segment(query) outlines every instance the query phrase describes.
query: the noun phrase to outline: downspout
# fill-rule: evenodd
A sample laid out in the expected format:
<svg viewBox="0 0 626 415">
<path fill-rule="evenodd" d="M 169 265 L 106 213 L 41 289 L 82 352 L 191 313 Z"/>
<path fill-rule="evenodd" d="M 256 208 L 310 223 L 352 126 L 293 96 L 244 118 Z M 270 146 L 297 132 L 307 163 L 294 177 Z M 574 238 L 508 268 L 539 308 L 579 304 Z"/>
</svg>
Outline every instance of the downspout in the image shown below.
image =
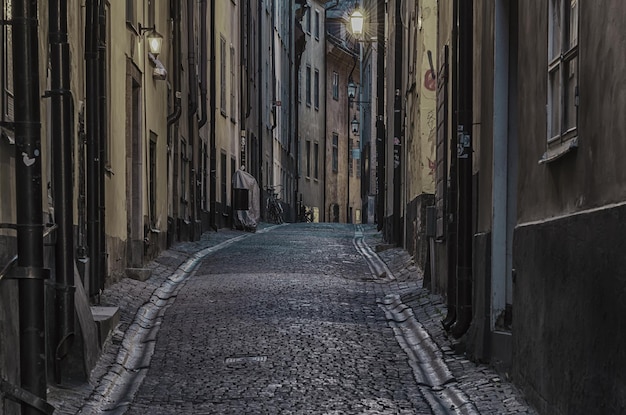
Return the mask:
<svg viewBox="0 0 626 415">
<path fill-rule="evenodd" d="M 55 259 L 56 290 L 55 307 L 56 328 L 55 333 L 55 383 L 62 384 L 61 360 L 65 358 L 73 342 L 75 334 L 74 274 L 73 205 L 72 160 L 72 97 L 70 91 L 69 45 L 67 39 L 67 1 L 51 0 L 49 7 L 49 31 L 51 82 L 51 90 L 49 94 L 51 101 L 51 131 L 52 141 L 54 205 L 55 209 L 54 219 L 58 227 L 56 236 Z"/>
<path fill-rule="evenodd" d="M 181 113 L 180 78 L 180 50 L 181 46 L 180 43 L 181 27 L 180 2 L 175 0 L 171 0 L 171 12 L 173 23 L 172 33 L 173 47 L 172 53 L 173 59 L 173 76 L 174 98 L 174 108 L 172 113 L 168 114 L 167 122 L 168 132 L 171 126 L 179 120 Z"/>
<path fill-rule="evenodd" d="M 403 138 L 402 123 L 402 98 L 401 94 L 402 84 L 402 71 L 403 65 L 395 64 L 394 85 L 395 92 L 394 97 L 394 130 L 393 157 L 394 161 L 393 172 L 393 211 L 392 240 L 398 244 L 398 246 L 403 246 L 401 226 L 401 194 L 402 166 L 403 162 L 402 157 Z M 394 56 L 395 62 L 403 62 L 403 28 L 401 16 L 401 0 L 396 0 L 395 5 L 395 23 Z"/>
<path fill-rule="evenodd" d="M 201 110 L 200 114 L 200 118 L 198 122 L 198 148 L 194 152 L 197 162 L 196 170 L 197 174 L 197 178 L 194 183 L 197 189 L 196 194 L 196 212 L 200 213 L 202 210 L 202 187 L 206 185 L 205 170 L 206 167 L 204 163 L 205 157 L 204 148 L 201 141 L 200 130 L 207 122 L 207 29 L 206 21 L 207 17 L 207 4 L 206 0 L 200 0 L 200 7 L 199 25 L 200 29 L 200 106 Z M 204 230 L 200 224 L 200 234 Z"/>
<path fill-rule="evenodd" d="M 15 185 L 16 197 L 17 265 L 12 276 L 18 280 L 19 296 L 19 350 L 21 387 L 44 401 L 47 395 L 45 310 L 44 281 L 48 276 L 43 263 L 44 254 L 43 235 L 41 142 L 39 75 L 37 1 L 13 0 L 12 7 L 12 41 L 14 88 L 16 98 L 14 116 L 15 138 Z M 23 402 L 21 408 L 22 414 L 29 415 L 41 414 L 39 410 Z"/>
<path fill-rule="evenodd" d="M 88 291 L 89 296 L 93 297 L 99 293 L 100 270 L 98 258 L 100 254 L 99 245 L 99 199 L 100 193 L 98 189 L 100 168 L 98 136 L 98 93 L 97 82 L 98 78 L 97 55 L 97 34 L 98 0 L 87 0 L 86 6 L 85 47 L 86 73 L 86 105 L 87 153 L 87 232 L 88 254 L 91 264 L 89 268 Z"/>
<path fill-rule="evenodd" d="M 239 166 L 247 169 L 248 160 L 247 159 L 248 142 L 247 138 L 249 134 L 248 129 L 247 120 L 250 114 L 251 109 L 249 105 L 249 90 L 247 82 L 249 78 L 248 73 L 248 61 L 247 57 L 248 51 L 248 39 L 250 39 L 250 25 L 248 20 L 250 9 L 250 3 L 246 2 L 241 5 L 239 17 L 239 23 L 241 28 L 240 35 L 240 70 L 239 85 L 241 93 L 240 94 L 241 98 L 239 102 L 240 110 L 239 114 L 240 118 L 239 123 L 240 127 L 240 147 L 239 151 L 240 157 L 240 161 Z M 242 131 L 245 136 L 241 136 Z M 241 141 L 243 139 L 243 147 Z"/>
<path fill-rule="evenodd" d="M 211 1 L 211 14 L 210 27 L 211 37 L 210 50 L 211 62 L 210 89 L 209 94 L 211 115 L 210 120 L 210 205 L 210 216 L 209 214 L 210 227 L 217 232 L 216 217 L 216 130 L 215 122 L 216 120 L 216 65 L 216 54 L 215 33 L 216 29 L 215 12 L 215 1 Z"/>
<path fill-rule="evenodd" d="M 105 165 L 104 161 L 106 160 L 105 149 L 107 138 L 107 122 L 108 118 L 107 103 L 107 66 L 106 53 L 107 49 L 106 40 L 106 6 L 104 0 L 100 0 L 99 5 L 99 17 L 98 62 L 99 120 L 98 118 L 99 130 L 99 172 L 98 176 L 99 180 L 99 225 L 98 229 L 99 239 L 99 261 L 97 265 L 100 270 L 100 277 L 98 289 L 104 289 L 104 283 L 107 258 L 105 224 Z"/>
<path fill-rule="evenodd" d="M 451 101 L 452 110 L 451 121 L 452 130 L 450 135 L 449 154 L 450 165 L 449 170 L 449 186 L 447 190 L 447 216 L 448 216 L 446 241 L 447 255 L 447 315 L 441 323 L 447 332 L 457 320 L 457 277 L 458 233 L 458 219 L 457 215 L 458 209 L 458 180 L 457 171 L 458 159 L 457 134 L 456 127 L 458 123 L 458 87 L 459 83 L 458 58 L 458 15 L 459 1 L 453 1 L 453 11 L 451 43 L 451 56 L 450 71 L 452 84 Z"/>
<path fill-rule="evenodd" d="M 294 211 L 294 221 L 297 222 L 300 209 L 297 196 L 298 194 L 298 164 L 297 141 L 297 137 L 295 125 L 295 114 L 297 114 L 298 108 L 292 106 L 289 111 L 289 131 L 288 154 L 294 157 L 292 165 L 294 169 L 293 201 Z M 294 80 L 298 78 L 295 75 L 295 40 L 292 34 L 289 38 L 289 63 L 290 67 L 289 72 L 289 94 L 290 102 L 297 102 L 297 98 L 296 94 L 297 88 L 294 84 Z M 295 8 L 291 0 L 289 3 L 289 33 L 293 34 L 295 14 L 294 13 Z M 324 194 L 324 201 L 326 197 Z"/>
<path fill-rule="evenodd" d="M 177 232 L 179 213 L 179 181 L 178 173 L 179 169 L 178 144 L 178 130 L 177 125 L 182 112 L 181 95 L 181 70 L 180 72 L 181 60 L 180 56 L 181 50 L 181 19 L 180 2 L 177 0 L 170 1 L 170 11 L 173 21 L 172 34 L 173 46 L 172 55 L 174 102 L 174 107 L 172 113 L 168 114 L 167 121 L 167 143 L 172 155 L 173 162 L 172 183 L 172 225 L 167 232 L 172 232 L 174 235 L 168 235 L 169 240 L 174 241 L 174 237 Z M 174 126 L 174 131 L 171 130 Z"/>
<path fill-rule="evenodd" d="M 192 149 L 191 154 L 191 162 L 189 168 L 189 178 L 190 202 L 191 240 L 195 240 L 200 237 L 196 233 L 197 208 L 196 203 L 196 170 L 198 148 L 197 144 L 196 123 L 196 113 L 198 108 L 197 95 L 197 81 L 195 47 L 195 34 L 194 1 L 187 1 L 187 41 L 188 63 L 188 86 L 189 90 L 188 109 L 188 139 Z"/>
<path fill-rule="evenodd" d="M 198 122 L 198 129 L 202 128 L 207 123 L 207 49 L 207 29 L 206 24 L 207 8 L 207 4 L 206 0 L 200 0 L 200 76 L 200 96 L 201 110 L 200 119 Z"/>
<path fill-rule="evenodd" d="M 377 172 L 377 205 L 376 210 L 377 230 L 381 231 L 384 226 L 385 205 L 386 167 L 386 148 L 384 116 L 385 110 L 385 77 L 384 68 L 385 46 L 385 2 L 377 1 L 377 48 L 378 48 L 376 61 L 377 71 L 377 118 L 376 122 Z"/>
<path fill-rule="evenodd" d="M 258 176 L 258 184 L 260 188 L 260 192 L 259 192 L 261 200 L 259 202 L 261 219 L 265 214 L 265 204 L 262 202 L 264 198 L 263 173 L 263 159 L 264 127 L 263 84 L 263 38 L 264 38 L 262 5 L 260 3 L 257 8 L 258 14 L 258 26 L 259 30 L 258 43 L 258 59 L 257 61 L 258 67 L 258 146 L 259 169 Z"/>
<path fill-rule="evenodd" d="M 473 62 L 472 38 L 473 24 L 473 0 L 458 0 L 459 4 L 459 60 L 457 70 L 460 76 L 458 89 L 459 97 L 458 126 L 459 138 L 458 175 L 459 179 L 458 222 L 458 250 L 457 273 L 457 319 L 450 331 L 455 338 L 461 337 L 469 328 L 472 318 L 472 243 L 473 239 L 472 224 L 472 152 L 472 88 L 473 74 L 472 70 Z"/>
</svg>

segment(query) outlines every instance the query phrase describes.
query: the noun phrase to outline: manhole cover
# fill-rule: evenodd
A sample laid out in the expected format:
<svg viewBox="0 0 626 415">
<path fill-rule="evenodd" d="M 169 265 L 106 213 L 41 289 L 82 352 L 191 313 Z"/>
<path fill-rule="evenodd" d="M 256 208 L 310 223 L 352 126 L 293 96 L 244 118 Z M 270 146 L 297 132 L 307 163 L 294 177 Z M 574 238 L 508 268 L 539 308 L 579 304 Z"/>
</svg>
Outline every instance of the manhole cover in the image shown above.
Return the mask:
<svg viewBox="0 0 626 415">
<path fill-rule="evenodd" d="M 227 364 L 242 363 L 250 362 L 255 363 L 261 363 L 266 361 L 267 360 L 267 356 L 243 356 L 239 357 L 229 357 L 225 359 L 225 363 Z"/>
</svg>

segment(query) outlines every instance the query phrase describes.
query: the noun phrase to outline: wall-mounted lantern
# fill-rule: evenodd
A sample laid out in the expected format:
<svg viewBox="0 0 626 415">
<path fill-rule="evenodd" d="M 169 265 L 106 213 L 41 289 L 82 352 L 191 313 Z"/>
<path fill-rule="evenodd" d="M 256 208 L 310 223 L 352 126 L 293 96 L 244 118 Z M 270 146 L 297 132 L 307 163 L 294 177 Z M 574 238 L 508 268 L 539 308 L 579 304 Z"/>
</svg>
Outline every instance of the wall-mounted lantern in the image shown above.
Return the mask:
<svg viewBox="0 0 626 415">
<path fill-rule="evenodd" d="M 358 135 L 359 133 L 359 126 L 360 124 L 355 114 L 352 121 L 351 122 L 351 130 L 354 135 Z"/>
<path fill-rule="evenodd" d="M 158 33 L 156 29 L 155 25 L 148 27 L 142 27 L 140 23 L 139 28 L 140 34 L 143 35 L 143 33 L 147 31 L 149 32 L 146 38 L 148 45 L 149 52 L 156 57 L 161 51 L 163 39 L 163 36 Z"/>
</svg>

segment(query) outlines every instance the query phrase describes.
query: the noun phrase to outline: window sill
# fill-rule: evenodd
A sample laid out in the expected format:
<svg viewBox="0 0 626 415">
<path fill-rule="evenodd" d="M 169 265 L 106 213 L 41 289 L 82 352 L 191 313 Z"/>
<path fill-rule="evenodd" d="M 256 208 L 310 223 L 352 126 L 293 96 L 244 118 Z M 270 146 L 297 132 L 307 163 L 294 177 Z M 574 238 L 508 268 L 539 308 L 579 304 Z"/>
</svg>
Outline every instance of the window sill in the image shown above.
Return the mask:
<svg viewBox="0 0 626 415">
<path fill-rule="evenodd" d="M 563 142 L 548 149 L 542 156 L 539 161 L 539 164 L 546 164 L 554 161 L 559 159 L 566 154 L 574 150 L 578 147 L 578 138 L 579 137 L 575 136 Z"/>
</svg>

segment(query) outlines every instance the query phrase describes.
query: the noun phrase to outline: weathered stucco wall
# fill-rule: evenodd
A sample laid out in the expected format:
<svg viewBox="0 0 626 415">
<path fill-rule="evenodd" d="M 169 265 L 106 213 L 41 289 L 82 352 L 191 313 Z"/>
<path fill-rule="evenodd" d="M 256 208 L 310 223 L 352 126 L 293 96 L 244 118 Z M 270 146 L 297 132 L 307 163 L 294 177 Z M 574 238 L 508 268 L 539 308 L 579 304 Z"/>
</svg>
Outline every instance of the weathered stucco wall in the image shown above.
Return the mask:
<svg viewBox="0 0 626 415">
<path fill-rule="evenodd" d="M 621 413 L 626 405 L 625 378 L 622 368 L 626 365 L 626 354 L 622 345 L 626 326 L 622 318 L 626 310 L 623 299 L 626 277 L 623 251 L 626 216 L 626 171 L 623 167 L 623 157 L 626 152 L 624 105 L 626 101 L 626 62 L 620 52 L 626 43 L 626 35 L 621 24 L 626 18 L 626 9 L 620 0 L 602 2 L 602 8 L 591 2 L 580 2 L 579 67 L 578 149 L 549 164 L 537 164 L 546 148 L 547 42 L 547 3 L 542 0 L 531 0 L 520 7 L 519 65 L 520 141 L 518 196 L 518 219 L 513 248 L 516 276 L 514 292 L 515 312 L 513 322 L 514 378 L 534 404 L 544 413 L 555 414 L 588 413 Z"/>
<path fill-rule="evenodd" d="M 623 169 L 623 156 L 626 152 L 626 141 L 621 138 L 626 128 L 626 119 L 623 115 L 623 104 L 626 100 L 626 61 L 620 58 L 619 48 L 626 43 L 626 33 L 620 29 L 620 22 L 626 18 L 626 10 L 620 0 L 611 0 L 598 7 L 586 2 L 580 2 L 579 63 L 579 145 L 578 149 L 551 163 L 539 165 L 538 161 L 546 149 L 547 51 L 547 4 L 540 0 L 526 1 L 520 9 L 519 75 L 520 115 L 519 203 L 518 208 L 519 223 L 582 210 L 620 201 L 626 199 L 626 169 Z"/>
</svg>

